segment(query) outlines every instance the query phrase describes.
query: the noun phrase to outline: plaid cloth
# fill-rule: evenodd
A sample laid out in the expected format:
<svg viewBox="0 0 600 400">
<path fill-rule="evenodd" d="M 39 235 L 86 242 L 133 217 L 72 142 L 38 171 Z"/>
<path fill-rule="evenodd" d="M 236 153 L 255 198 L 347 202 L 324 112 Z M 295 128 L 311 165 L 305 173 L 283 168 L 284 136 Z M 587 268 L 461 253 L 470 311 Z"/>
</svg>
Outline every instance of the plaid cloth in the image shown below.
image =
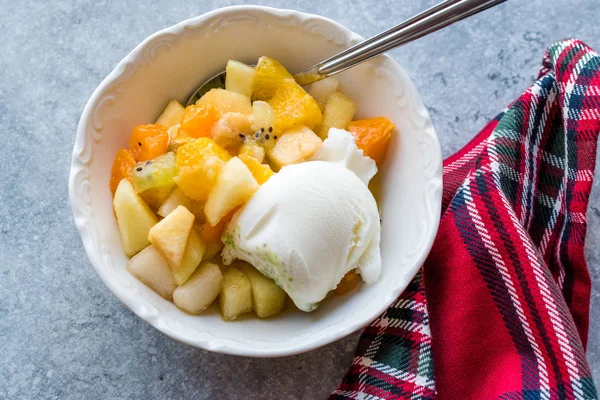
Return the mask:
<svg viewBox="0 0 600 400">
<path fill-rule="evenodd" d="M 600 123 L 600 56 L 580 41 L 568 40 L 553 44 L 547 51 L 538 80 L 517 100 L 485 127 L 482 132 L 461 151 L 444 162 L 444 191 L 440 229 L 431 253 L 423 268 L 403 294 L 388 310 L 365 329 L 360 339 L 353 364 L 330 399 L 598 399 L 585 356 L 589 317 L 590 279 L 584 257 L 587 203 L 591 191 Z"/>
</svg>

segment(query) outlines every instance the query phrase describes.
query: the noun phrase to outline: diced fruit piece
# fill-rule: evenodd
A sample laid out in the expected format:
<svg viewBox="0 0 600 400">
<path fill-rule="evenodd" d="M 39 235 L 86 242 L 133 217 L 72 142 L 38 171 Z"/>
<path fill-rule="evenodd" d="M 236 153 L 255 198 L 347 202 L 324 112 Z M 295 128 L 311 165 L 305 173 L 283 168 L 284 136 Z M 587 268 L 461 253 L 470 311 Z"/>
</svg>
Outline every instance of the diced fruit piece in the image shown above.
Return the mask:
<svg viewBox="0 0 600 400">
<path fill-rule="evenodd" d="M 221 243 L 221 238 L 222 234 L 225 229 L 227 224 L 232 218 L 235 213 L 236 209 L 234 209 L 227 215 L 220 220 L 219 223 L 213 226 L 209 223 L 204 224 L 201 231 L 201 236 L 204 241 L 208 243 Z"/>
<path fill-rule="evenodd" d="M 358 275 L 355 270 L 351 270 L 344 276 L 336 288 L 332 292 L 333 295 L 339 295 L 344 294 L 354 289 L 360 283 L 360 279 Z"/>
<path fill-rule="evenodd" d="M 137 164 L 132 173 L 132 182 L 135 190 L 139 193 L 144 191 L 150 189 L 168 186 L 172 188 L 175 184 L 173 179 L 177 174 L 177 169 L 175 153 L 169 152 L 161 156 L 160 156 L 153 160 L 150 160 Z"/>
<path fill-rule="evenodd" d="M 182 104 L 175 100 L 171 100 L 167 105 L 161 114 L 156 120 L 155 124 L 159 124 L 170 128 L 175 125 L 179 124 L 182 116 L 185 110 Z"/>
<path fill-rule="evenodd" d="M 322 123 L 323 117 L 320 108 L 314 99 L 300 86 L 293 80 L 285 80 L 277 90 L 269 102 L 275 114 L 274 128 L 275 132 L 282 132 L 297 125 L 304 125 L 311 129 Z"/>
<path fill-rule="evenodd" d="M 238 156 L 246 156 L 254 158 L 258 161 L 262 163 L 264 159 L 265 155 L 265 148 L 260 145 L 254 141 L 246 140 L 240 147 L 238 154 Z"/>
<path fill-rule="evenodd" d="M 242 114 L 240 113 L 230 112 L 225 114 L 212 126 L 211 133 L 211 138 L 215 143 L 223 148 L 236 148 L 240 146 L 245 138 L 250 132 L 250 123 L 247 115 Z"/>
<path fill-rule="evenodd" d="M 286 165 L 297 163 L 305 160 L 317 152 L 323 146 L 323 141 L 311 130 L 304 126 L 299 126 L 285 132 L 278 140 L 274 148 L 268 152 L 268 155 L 275 165 L 280 168 Z"/>
<path fill-rule="evenodd" d="M 310 89 L 308 93 L 312 96 L 319 105 L 322 111 L 324 111 L 327 102 L 330 96 L 338 90 L 339 85 L 339 81 L 334 78 L 328 78 L 316 82 L 312 84 Z"/>
<path fill-rule="evenodd" d="M 208 138 L 200 138 L 179 148 L 177 155 L 178 176 L 173 179 L 188 197 L 201 202 L 205 202 L 222 168 L 230 157 L 229 153 Z"/>
<path fill-rule="evenodd" d="M 191 229 L 181 264 L 180 268 L 173 271 L 176 283 L 179 285 L 183 285 L 197 268 L 201 261 L 206 250 L 206 245 L 202 240 L 197 232 L 193 229 Z"/>
<path fill-rule="evenodd" d="M 207 199 L 204 210 L 208 223 L 214 226 L 225 216 L 235 208 L 246 202 L 254 193 L 258 189 L 259 185 L 248 168 L 238 157 L 234 157 L 226 163 L 218 176 L 215 184 Z"/>
<path fill-rule="evenodd" d="M 136 163 L 135 157 L 131 151 L 127 149 L 120 149 L 117 153 L 114 160 L 111 172 L 110 183 L 110 187 L 111 191 L 114 195 L 121 180 L 126 179 L 131 181 L 131 175 Z"/>
<path fill-rule="evenodd" d="M 254 310 L 257 316 L 261 318 L 267 318 L 276 315 L 282 311 L 286 301 L 286 293 L 280 287 L 276 285 L 274 281 L 268 278 L 258 271 L 252 266 L 247 264 L 242 267 L 243 271 L 250 280 L 252 292 L 252 301 Z"/>
<path fill-rule="evenodd" d="M 180 128 L 180 124 L 178 124 L 168 129 L 169 137 L 169 142 L 168 151 L 176 151 L 182 146 L 190 142 L 195 140 L 197 138 L 190 136 L 184 131 Z"/>
<path fill-rule="evenodd" d="M 126 266 L 127 270 L 138 279 L 155 291 L 159 295 L 168 300 L 172 298 L 173 292 L 177 286 L 172 273 L 166 262 L 155 248 L 150 245 L 145 248 L 140 252 L 130 259 Z"/>
<path fill-rule="evenodd" d="M 252 292 L 250 280 L 241 270 L 233 267 L 228 267 L 223 274 L 222 289 L 219 298 L 222 316 L 224 320 L 229 321 L 236 319 L 241 314 L 252 311 Z"/>
<path fill-rule="evenodd" d="M 188 136 L 193 138 L 206 137 L 210 136 L 212 126 L 219 120 L 221 113 L 216 108 L 209 104 L 202 104 L 198 105 L 192 105 L 187 107 L 180 120 L 180 129 L 177 135 L 183 137 Z"/>
<path fill-rule="evenodd" d="M 162 125 L 154 124 L 150 124 L 146 125 L 139 125 L 135 127 L 131 135 L 129 143 L 130 149 L 138 162 L 151 160 L 163 154 L 167 151 L 169 140 L 168 128 Z"/>
<path fill-rule="evenodd" d="M 220 294 L 222 287 L 223 276 L 220 269 L 216 264 L 210 263 L 205 263 L 198 268 L 186 283 L 176 289 L 173 293 L 173 302 L 181 309 L 192 314 L 198 314 L 205 310 Z"/>
<path fill-rule="evenodd" d="M 271 168 L 267 164 L 263 164 L 256 159 L 250 156 L 246 155 L 239 155 L 238 157 L 244 162 L 260 186 L 267 181 L 274 173 Z"/>
<path fill-rule="evenodd" d="M 346 96 L 338 92 L 336 92 L 330 96 L 326 104 L 322 123 L 320 127 L 319 135 L 323 140 L 326 139 L 330 128 L 346 129 L 348 125 L 354 116 L 357 107 L 355 102 Z"/>
<path fill-rule="evenodd" d="M 251 97 L 253 91 L 254 79 L 256 72 L 255 68 L 238 61 L 233 60 L 229 60 L 226 67 L 226 90 L 238 93 L 248 97 Z"/>
<path fill-rule="evenodd" d="M 148 206 L 135 191 L 132 185 L 127 179 L 123 179 L 118 186 L 113 200 L 113 204 L 125 252 L 130 257 L 149 245 L 148 234 L 151 228 L 158 222 L 157 218 Z"/>
<path fill-rule="evenodd" d="M 277 61 L 269 57 L 264 56 L 259 59 L 256 68 L 256 73 L 254 81 L 254 89 L 252 97 L 256 100 L 267 100 L 271 99 L 282 82 L 286 79 L 293 79 L 293 76 Z"/>
<path fill-rule="evenodd" d="M 164 202 L 160 206 L 157 213 L 160 217 L 165 217 L 178 207 L 182 206 L 190 210 L 192 200 L 184 194 L 182 190 L 179 187 L 175 187 Z"/>
<path fill-rule="evenodd" d="M 203 261 L 206 261 L 211 260 L 221 251 L 224 246 L 223 242 L 218 241 L 220 242 L 211 243 L 207 245 L 206 251 L 203 257 Z"/>
<path fill-rule="evenodd" d="M 358 148 L 363 150 L 365 156 L 372 158 L 377 163 L 381 162 L 385 156 L 387 148 L 387 144 L 395 127 L 393 123 L 384 117 L 376 117 L 362 120 L 353 121 L 348 125 L 348 129 L 354 136 Z"/>
<path fill-rule="evenodd" d="M 170 268 L 174 271 L 178 271 L 181 267 L 188 240 L 194 221 L 194 216 L 185 207 L 179 206 L 166 217 L 151 228 L 148 233 L 149 240 L 167 262 Z"/>
<path fill-rule="evenodd" d="M 212 89 L 202 96 L 196 103 L 198 105 L 212 105 L 221 115 L 230 112 L 235 112 L 248 115 L 252 112 L 252 107 L 250 98 L 241 94 L 222 89 Z"/>
<path fill-rule="evenodd" d="M 251 124 L 251 128 L 252 132 L 260 131 L 262 127 L 267 130 L 274 125 L 275 119 L 275 115 L 273 110 L 271 106 L 267 102 L 263 101 L 253 101 L 253 109 L 250 115 L 249 119 Z"/>
<path fill-rule="evenodd" d="M 163 186 L 161 187 L 148 189 L 138 194 L 148 204 L 153 211 L 157 211 L 160 207 L 166 200 L 175 187 L 172 184 L 167 186 Z"/>
</svg>

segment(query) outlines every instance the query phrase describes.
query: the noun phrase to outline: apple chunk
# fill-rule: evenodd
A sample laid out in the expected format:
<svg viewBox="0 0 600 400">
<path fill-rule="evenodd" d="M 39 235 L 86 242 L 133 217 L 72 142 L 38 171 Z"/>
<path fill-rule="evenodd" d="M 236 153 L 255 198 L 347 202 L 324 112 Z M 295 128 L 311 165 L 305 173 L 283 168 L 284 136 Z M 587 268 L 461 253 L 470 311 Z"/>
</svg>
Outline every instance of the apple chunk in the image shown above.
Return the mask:
<svg viewBox="0 0 600 400">
<path fill-rule="evenodd" d="M 215 185 L 209 194 L 204 209 L 205 215 L 208 222 L 211 226 L 215 226 L 220 220 L 235 208 L 246 202 L 258 189 L 259 185 L 249 169 L 238 157 L 233 157 L 224 165 L 217 178 Z"/>
<path fill-rule="evenodd" d="M 127 264 L 126 268 L 129 272 L 164 298 L 168 300 L 172 298 L 173 292 L 177 286 L 172 273 L 166 262 L 154 247 L 150 245 L 133 257 Z"/>
<path fill-rule="evenodd" d="M 195 229 L 191 229 L 190 233 L 183 257 L 180 268 L 173 271 L 175 279 L 178 285 L 183 285 L 194 272 L 202 260 L 203 257 L 206 250 L 206 245 L 202 240 L 200 236 Z"/>
<path fill-rule="evenodd" d="M 205 263 L 198 268 L 186 283 L 176 289 L 173 294 L 174 303 L 181 309 L 192 314 L 198 314 L 205 310 L 218 296 L 221 291 L 223 276 L 218 265 L 211 263 Z"/>
<path fill-rule="evenodd" d="M 132 184 L 126 179 L 122 179 L 118 186 L 113 201 L 113 205 L 117 220 L 125 253 L 130 257 L 149 245 L 148 234 L 151 228 L 159 221 L 146 203 L 140 197 L 134 190 Z"/>
<path fill-rule="evenodd" d="M 268 278 L 251 265 L 247 264 L 242 267 L 243 271 L 249 279 L 251 284 L 253 308 L 257 316 L 261 318 L 267 318 L 278 314 L 284 307 L 287 296 L 284 290 L 277 286 L 274 281 Z"/>
<path fill-rule="evenodd" d="M 323 141 L 310 129 L 304 126 L 297 126 L 285 132 L 278 140 L 274 148 L 269 151 L 268 155 L 270 159 L 276 166 L 280 168 L 284 166 L 301 162 L 307 159 L 317 152 L 323 146 Z"/>
<path fill-rule="evenodd" d="M 252 292 L 250 280 L 242 271 L 236 268 L 230 267 L 223 272 L 222 290 L 219 297 L 222 316 L 224 320 L 229 321 L 236 319 L 240 315 L 252 310 Z"/>
<path fill-rule="evenodd" d="M 179 206 L 174 210 L 165 218 L 150 229 L 148 236 L 149 241 L 153 244 L 166 261 L 173 271 L 178 271 L 181 267 L 188 240 L 194 221 L 194 215 L 183 206 Z"/>
</svg>

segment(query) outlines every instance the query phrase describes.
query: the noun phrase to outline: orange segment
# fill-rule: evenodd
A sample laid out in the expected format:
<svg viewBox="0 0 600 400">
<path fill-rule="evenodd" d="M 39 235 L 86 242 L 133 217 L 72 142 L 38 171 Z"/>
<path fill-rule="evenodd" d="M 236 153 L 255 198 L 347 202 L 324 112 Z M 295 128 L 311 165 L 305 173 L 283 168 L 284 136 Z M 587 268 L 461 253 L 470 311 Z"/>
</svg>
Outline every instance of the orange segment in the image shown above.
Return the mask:
<svg viewBox="0 0 600 400">
<path fill-rule="evenodd" d="M 231 158 L 227 151 L 220 147 L 209 138 L 203 137 L 180 147 L 177 152 L 177 166 L 179 171 L 178 176 L 173 179 L 187 196 L 199 202 L 205 202 L 223 165 Z"/>
<path fill-rule="evenodd" d="M 274 173 L 269 165 L 260 163 L 257 159 L 248 155 L 244 154 L 237 155 L 238 156 L 251 172 L 254 178 L 255 178 L 259 185 L 261 185 L 269 179 Z"/>
<path fill-rule="evenodd" d="M 138 162 L 145 161 L 153 159 L 167 152 L 169 141 L 168 128 L 162 125 L 156 124 L 149 124 L 147 125 L 139 125 L 135 127 L 130 138 L 129 147 Z"/>
<path fill-rule="evenodd" d="M 221 243 L 221 237 L 229 221 L 230 221 L 237 210 L 237 208 L 231 212 L 220 220 L 215 226 L 212 226 L 207 222 L 203 225 L 200 233 L 202 238 L 207 244 L 214 243 Z"/>
<path fill-rule="evenodd" d="M 185 135 L 196 138 L 210 136 L 211 128 L 220 117 L 220 113 L 212 106 L 203 104 L 201 105 L 192 105 L 186 108 L 180 120 L 180 130 L 178 135 L 185 133 Z"/>
<path fill-rule="evenodd" d="M 253 99 L 258 100 L 267 100 L 271 99 L 280 85 L 286 79 L 293 79 L 293 76 L 277 61 L 269 57 L 264 56 L 258 59 L 254 81 Z"/>
<path fill-rule="evenodd" d="M 344 276 L 336 288 L 332 292 L 333 295 L 340 295 L 348 292 L 357 287 L 360 281 L 358 275 L 355 270 L 351 270 Z"/>
<path fill-rule="evenodd" d="M 322 112 L 317 102 L 300 86 L 293 80 L 293 79 L 289 79 L 283 81 L 269 102 L 276 116 L 274 124 L 275 132 L 282 132 L 297 125 L 304 125 L 312 130 L 317 125 L 321 124 L 323 120 Z"/>
<path fill-rule="evenodd" d="M 391 136 L 392 130 L 396 128 L 393 123 L 384 117 L 377 117 L 361 120 L 353 121 L 348 125 L 348 129 L 354 136 L 358 148 L 363 150 L 364 154 L 372 159 L 377 163 L 381 162 L 385 156 L 388 142 Z"/>
<path fill-rule="evenodd" d="M 130 150 L 126 149 L 120 149 L 117 153 L 114 160 L 111 172 L 110 183 L 110 187 L 111 191 L 114 195 L 119 184 L 122 179 L 128 179 L 130 182 L 133 169 L 136 164 L 136 160 L 133 154 Z"/>
</svg>

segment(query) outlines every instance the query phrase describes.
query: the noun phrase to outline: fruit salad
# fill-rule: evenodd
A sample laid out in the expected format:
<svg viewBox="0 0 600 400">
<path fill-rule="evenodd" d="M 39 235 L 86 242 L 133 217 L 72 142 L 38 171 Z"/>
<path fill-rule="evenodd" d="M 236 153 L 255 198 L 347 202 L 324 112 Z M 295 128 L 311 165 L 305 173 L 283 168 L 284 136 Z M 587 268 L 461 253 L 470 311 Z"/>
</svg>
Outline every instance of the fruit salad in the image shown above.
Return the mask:
<svg viewBox="0 0 600 400">
<path fill-rule="evenodd" d="M 231 321 L 250 311 L 260 318 L 269 318 L 281 313 L 287 302 L 304 311 L 312 311 L 326 298 L 352 292 L 364 281 L 368 284 L 378 280 L 381 266 L 379 250 L 380 220 L 376 202 L 368 186 L 385 156 L 395 126 L 384 116 L 356 120 L 356 103 L 345 95 L 337 79 L 330 78 L 313 84 L 307 92 L 280 63 L 270 57 L 261 57 L 254 67 L 232 60 L 227 63 L 225 87 L 212 89 L 186 108 L 176 100 L 171 100 L 154 123 L 136 126 L 131 133 L 128 148 L 119 149 L 115 157 L 110 177 L 114 209 L 124 250 L 129 259 L 126 269 L 158 294 L 188 313 L 199 314 L 217 300 L 223 320 Z"/>
</svg>

